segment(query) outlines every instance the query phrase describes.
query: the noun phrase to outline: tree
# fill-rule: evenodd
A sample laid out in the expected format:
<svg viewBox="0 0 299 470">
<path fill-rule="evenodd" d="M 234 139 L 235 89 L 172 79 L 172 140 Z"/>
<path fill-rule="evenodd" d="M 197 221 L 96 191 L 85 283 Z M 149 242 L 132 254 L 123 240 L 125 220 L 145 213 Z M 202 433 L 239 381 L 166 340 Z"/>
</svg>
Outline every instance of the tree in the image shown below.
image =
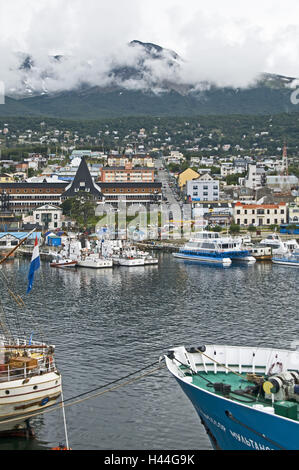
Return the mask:
<svg viewBox="0 0 299 470">
<path fill-rule="evenodd" d="M 240 231 L 240 226 L 236 224 L 232 224 L 230 227 L 230 233 L 239 233 Z"/>
<path fill-rule="evenodd" d="M 92 226 L 96 225 L 97 221 L 97 217 L 95 216 L 96 202 L 95 198 L 90 194 L 81 190 L 76 196 L 67 200 L 63 202 L 62 206 L 64 214 L 69 216 L 76 221 L 78 225 L 88 226 Z"/>
<path fill-rule="evenodd" d="M 28 178 L 30 178 L 34 176 L 35 174 L 35 172 L 33 168 L 29 168 L 28 171 Z"/>
</svg>

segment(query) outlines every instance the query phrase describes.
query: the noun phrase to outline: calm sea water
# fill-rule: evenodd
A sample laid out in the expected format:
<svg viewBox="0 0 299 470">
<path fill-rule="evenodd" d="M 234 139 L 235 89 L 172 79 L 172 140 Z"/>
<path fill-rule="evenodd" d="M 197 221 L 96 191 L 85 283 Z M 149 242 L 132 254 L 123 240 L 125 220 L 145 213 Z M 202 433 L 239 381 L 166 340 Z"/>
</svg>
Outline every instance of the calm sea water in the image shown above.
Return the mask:
<svg viewBox="0 0 299 470">
<path fill-rule="evenodd" d="M 173 345 L 198 346 L 205 343 L 223 343 L 239 345 L 290 347 L 291 342 L 299 338 L 298 315 L 298 270 L 268 263 L 251 266 L 233 266 L 227 269 L 197 265 L 174 259 L 170 254 L 161 254 L 159 266 L 69 271 L 50 268 L 48 263 L 42 263 L 42 269 L 36 276 L 33 292 L 26 296 L 29 261 L 17 259 L 3 266 L 3 272 L 25 300 L 28 308 L 16 325 L 14 320 L 16 309 L 9 301 L 6 291 L 1 288 L 1 298 L 8 307 L 7 322 L 39 340 L 39 331 L 45 332 L 45 338 L 56 346 L 56 362 L 62 374 L 64 399 L 70 398 L 126 375 L 154 362 Z M 123 388 L 67 408 L 66 417 L 70 447 L 75 450 L 172 450 L 211 449 L 210 442 L 192 406 L 165 367 L 150 376 Z M 0 449 L 48 449 L 65 441 L 62 411 L 58 410 L 33 419 L 32 424 L 36 434 L 36 439 L 0 439 Z"/>
</svg>

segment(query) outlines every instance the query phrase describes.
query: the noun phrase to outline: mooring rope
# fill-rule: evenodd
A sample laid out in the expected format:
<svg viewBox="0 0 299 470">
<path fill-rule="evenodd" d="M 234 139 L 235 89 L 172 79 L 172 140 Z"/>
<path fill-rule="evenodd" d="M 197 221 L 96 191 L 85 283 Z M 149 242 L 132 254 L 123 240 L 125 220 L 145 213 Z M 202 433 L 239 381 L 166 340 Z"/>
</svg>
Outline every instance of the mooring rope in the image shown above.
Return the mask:
<svg viewBox="0 0 299 470">
<path fill-rule="evenodd" d="M 125 376 L 98 387 L 92 390 L 87 391 L 75 396 L 49 406 L 43 410 L 36 412 L 30 414 L 23 417 L 23 419 L 29 419 L 36 416 L 54 411 L 60 408 L 72 406 L 83 402 L 103 395 L 109 392 L 111 392 L 133 383 L 145 377 L 150 375 L 158 370 L 161 370 L 165 365 L 161 364 L 161 361 L 155 361 L 155 362 L 143 368 L 136 371 Z M 148 369 L 153 366 L 159 362 L 159 366 L 150 371 L 133 378 L 123 383 L 116 385 L 112 387 L 110 386 L 126 379 L 138 373 Z M 0 421 L 2 423 L 8 423 L 18 421 L 20 420 L 20 417 Z M 108 387 L 110 388 L 104 390 L 102 389 Z M 89 394 L 93 393 L 93 395 Z"/>
</svg>

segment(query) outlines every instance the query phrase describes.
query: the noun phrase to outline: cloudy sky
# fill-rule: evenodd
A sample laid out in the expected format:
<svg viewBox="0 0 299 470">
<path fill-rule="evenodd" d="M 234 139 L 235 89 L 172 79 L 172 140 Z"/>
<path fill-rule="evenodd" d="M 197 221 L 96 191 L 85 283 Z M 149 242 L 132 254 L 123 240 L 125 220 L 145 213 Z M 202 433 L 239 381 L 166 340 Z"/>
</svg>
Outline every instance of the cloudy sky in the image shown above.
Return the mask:
<svg viewBox="0 0 299 470">
<path fill-rule="evenodd" d="M 0 2 L 0 50 L 1 58 L 0 79 L 9 87 L 16 87 L 20 76 L 18 69 L 20 53 L 31 54 L 38 69 L 47 71 L 48 88 L 70 88 L 87 77 L 91 83 L 107 84 L 107 71 L 112 63 L 135 65 L 139 52 L 127 47 L 128 42 L 135 39 L 145 42 L 152 42 L 177 52 L 185 61 L 179 72 L 179 80 L 195 83 L 204 80 L 211 80 L 222 85 L 247 86 L 261 72 L 272 72 L 299 78 L 299 1 L 293 0 L 284 3 L 277 0 L 252 0 L 247 3 L 235 0 L 125 0 L 12 0 L 8 2 Z M 69 58 L 58 68 L 48 59 L 52 54 L 62 54 Z M 168 72 L 160 63 L 153 72 L 165 78 Z M 37 87 L 40 75 L 32 73 L 31 80 Z"/>
</svg>

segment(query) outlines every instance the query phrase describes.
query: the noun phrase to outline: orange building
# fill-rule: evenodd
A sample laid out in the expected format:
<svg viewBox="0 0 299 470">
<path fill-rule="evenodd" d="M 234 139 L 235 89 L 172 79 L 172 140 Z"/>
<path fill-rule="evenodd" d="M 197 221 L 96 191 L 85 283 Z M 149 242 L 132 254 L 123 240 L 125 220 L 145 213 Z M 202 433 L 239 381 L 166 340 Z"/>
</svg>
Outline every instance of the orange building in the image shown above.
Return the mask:
<svg viewBox="0 0 299 470">
<path fill-rule="evenodd" d="M 104 182 L 111 183 L 118 182 L 122 183 L 131 182 L 141 183 L 143 182 L 147 183 L 154 182 L 155 176 L 155 172 L 154 168 L 144 167 L 133 167 L 132 163 L 128 163 L 124 166 L 119 166 L 103 167 L 100 173 L 99 182 Z"/>
</svg>

